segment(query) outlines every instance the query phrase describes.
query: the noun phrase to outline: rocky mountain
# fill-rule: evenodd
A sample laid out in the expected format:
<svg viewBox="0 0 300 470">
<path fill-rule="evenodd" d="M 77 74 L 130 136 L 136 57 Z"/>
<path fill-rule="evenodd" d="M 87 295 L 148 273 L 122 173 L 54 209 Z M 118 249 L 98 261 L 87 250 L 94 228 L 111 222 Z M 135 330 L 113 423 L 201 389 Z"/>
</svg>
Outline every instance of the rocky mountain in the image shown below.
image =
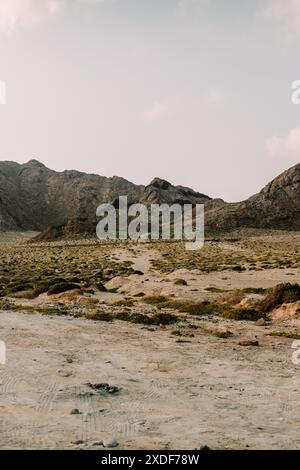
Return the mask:
<svg viewBox="0 0 300 470">
<path fill-rule="evenodd" d="M 31 230 L 44 231 L 47 239 L 67 233 L 94 233 L 97 222 L 95 212 L 99 204 L 110 202 L 117 207 L 119 195 L 127 195 L 129 204 L 139 202 L 149 205 L 153 203 L 182 204 L 190 204 L 204 203 L 206 207 L 206 232 L 215 233 L 226 232 L 244 227 L 271 229 L 300 230 L 300 163 L 294 166 L 277 177 L 258 193 L 247 200 L 237 203 L 227 203 L 222 200 L 210 198 L 203 194 L 182 186 L 175 186 L 164 180 L 156 178 L 147 186 L 136 185 L 120 177 L 109 178 L 93 174 L 87 174 L 73 170 L 60 172 L 52 171 L 36 160 L 32 160 L 25 164 L 20 164 L 13 162 L 0 162 L 0 230 Z"/>
<path fill-rule="evenodd" d="M 208 231 L 213 232 L 224 232 L 244 227 L 264 229 L 300 230 L 300 164 L 297 164 L 280 175 L 268 184 L 257 194 L 242 202 L 236 203 L 226 203 L 223 201 L 213 201 L 206 206 L 206 226 Z"/>
<path fill-rule="evenodd" d="M 127 195 L 129 204 L 140 202 L 147 204 L 156 203 L 191 203 L 195 204 L 210 201 L 209 197 L 196 192 L 191 189 L 172 185 L 166 181 L 155 178 L 147 187 L 136 185 L 120 177 L 107 178 L 102 176 L 74 171 L 57 172 L 47 168 L 41 163 L 34 159 L 25 164 L 18 164 L 14 162 L 0 162 L 0 230 L 31 230 L 46 231 L 45 236 L 51 238 L 51 234 L 64 232 L 75 233 L 94 233 L 97 222 L 95 214 L 99 204 L 108 202 L 113 204 L 117 207 L 119 196 Z M 56 229 L 49 231 L 49 226 Z"/>
<path fill-rule="evenodd" d="M 186 204 L 204 204 L 210 201 L 211 198 L 201 193 L 196 192 L 189 188 L 181 186 L 174 186 L 167 181 L 163 180 L 159 178 L 155 178 L 149 185 L 145 187 L 142 197 L 141 202 L 147 204 L 161 204 L 163 203 L 172 204 L 176 203 L 181 205 Z"/>
</svg>

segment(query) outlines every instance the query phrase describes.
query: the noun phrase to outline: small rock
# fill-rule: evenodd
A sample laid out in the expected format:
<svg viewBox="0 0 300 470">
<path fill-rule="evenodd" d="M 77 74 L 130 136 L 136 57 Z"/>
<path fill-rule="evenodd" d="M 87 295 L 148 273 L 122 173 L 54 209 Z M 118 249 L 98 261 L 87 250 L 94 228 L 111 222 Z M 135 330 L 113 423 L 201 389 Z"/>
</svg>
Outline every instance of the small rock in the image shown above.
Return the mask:
<svg viewBox="0 0 300 470">
<path fill-rule="evenodd" d="M 106 383 L 97 383 L 93 384 L 89 382 L 86 384 L 91 388 L 98 391 L 104 391 L 108 393 L 113 394 L 117 393 L 121 390 L 120 389 L 119 387 L 110 385 Z"/>
<path fill-rule="evenodd" d="M 77 440 L 73 442 L 73 444 L 78 445 L 82 444 L 85 442 L 82 440 Z"/>
<path fill-rule="evenodd" d="M 114 448 L 118 446 L 119 445 L 117 441 L 113 439 L 105 439 L 104 441 L 103 439 L 102 445 L 106 448 Z"/>
<path fill-rule="evenodd" d="M 231 331 L 224 327 L 219 327 L 212 331 L 218 338 L 228 338 L 234 334 Z"/>
<path fill-rule="evenodd" d="M 240 340 L 238 344 L 241 346 L 259 346 L 259 342 L 256 340 L 242 339 L 244 340 Z"/>
<path fill-rule="evenodd" d="M 199 450 L 202 451 L 209 451 L 212 450 L 208 447 L 210 446 L 205 445 L 201 446 L 200 446 Z"/>
<path fill-rule="evenodd" d="M 256 325 L 260 326 L 264 326 L 266 325 L 266 321 L 262 318 L 261 318 L 256 321 Z"/>
<path fill-rule="evenodd" d="M 99 446 L 103 445 L 103 441 L 95 441 L 95 443 L 94 441 L 92 445 L 95 446 Z"/>
<path fill-rule="evenodd" d="M 58 373 L 60 376 L 65 377 L 70 377 L 72 374 L 73 373 L 69 371 L 59 370 Z"/>
<path fill-rule="evenodd" d="M 73 415 L 78 415 L 82 413 L 76 408 L 75 408 L 71 410 L 70 414 Z"/>
</svg>

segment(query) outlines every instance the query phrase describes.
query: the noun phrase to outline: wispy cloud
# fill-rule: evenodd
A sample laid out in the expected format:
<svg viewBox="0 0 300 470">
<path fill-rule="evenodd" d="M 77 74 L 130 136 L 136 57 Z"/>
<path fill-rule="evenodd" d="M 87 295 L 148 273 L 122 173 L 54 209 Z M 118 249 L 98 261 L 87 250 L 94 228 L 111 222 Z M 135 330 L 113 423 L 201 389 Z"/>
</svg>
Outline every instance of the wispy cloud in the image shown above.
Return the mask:
<svg viewBox="0 0 300 470">
<path fill-rule="evenodd" d="M 19 28 L 26 28 L 34 25 L 44 20 L 55 16 L 62 12 L 67 7 L 76 3 L 87 6 L 98 5 L 111 0 L 0 0 L 0 32 L 9 35 Z"/>
<path fill-rule="evenodd" d="M 299 160 L 300 152 L 300 126 L 295 128 L 290 129 L 286 136 L 283 137 L 273 136 L 265 141 L 265 146 L 268 156 L 275 158 L 285 158 L 289 160 Z"/>
<path fill-rule="evenodd" d="M 266 0 L 263 8 L 260 12 L 262 16 L 272 21 L 278 28 L 282 39 L 286 44 L 290 44 L 296 40 L 300 40 L 300 0 Z"/>
</svg>

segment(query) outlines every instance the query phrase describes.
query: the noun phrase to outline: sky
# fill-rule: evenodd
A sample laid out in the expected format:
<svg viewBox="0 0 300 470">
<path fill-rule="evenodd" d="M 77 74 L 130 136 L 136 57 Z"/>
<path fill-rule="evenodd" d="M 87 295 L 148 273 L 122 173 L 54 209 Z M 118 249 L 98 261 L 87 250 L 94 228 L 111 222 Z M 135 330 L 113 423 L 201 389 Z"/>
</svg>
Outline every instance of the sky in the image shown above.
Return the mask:
<svg viewBox="0 0 300 470">
<path fill-rule="evenodd" d="M 35 158 L 54 170 L 72 169 L 109 176 L 119 175 L 139 184 L 147 184 L 155 177 L 161 177 L 173 183 L 188 186 L 203 193 L 230 201 L 242 200 L 257 192 L 274 177 L 300 161 L 300 107 L 291 102 L 291 84 L 300 78 L 299 52 L 300 48 L 300 0 L 0 0 L 0 82 L 6 86 L 6 104 L 0 104 L 0 160 L 12 160 L 22 163 Z"/>
</svg>

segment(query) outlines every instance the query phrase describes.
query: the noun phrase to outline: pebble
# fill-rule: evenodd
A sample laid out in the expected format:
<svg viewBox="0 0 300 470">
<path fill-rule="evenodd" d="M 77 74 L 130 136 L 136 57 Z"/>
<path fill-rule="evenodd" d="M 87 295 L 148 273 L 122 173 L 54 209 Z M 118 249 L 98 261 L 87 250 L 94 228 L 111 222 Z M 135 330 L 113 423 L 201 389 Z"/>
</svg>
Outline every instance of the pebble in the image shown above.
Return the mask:
<svg viewBox="0 0 300 470">
<path fill-rule="evenodd" d="M 73 415 L 77 415 L 82 413 L 76 408 L 75 408 L 73 409 L 72 409 L 70 414 Z"/>
<path fill-rule="evenodd" d="M 93 441 L 93 446 L 99 446 L 103 445 L 103 442 L 101 441 L 95 441 L 94 443 Z"/>
<path fill-rule="evenodd" d="M 65 371 L 63 370 L 59 370 L 58 373 L 60 376 L 65 377 L 70 377 L 72 374 L 72 372 Z"/>
<path fill-rule="evenodd" d="M 113 439 L 104 439 L 102 443 L 105 448 L 114 448 L 118 446 L 119 445 L 117 441 Z"/>
<path fill-rule="evenodd" d="M 118 393 L 120 390 L 120 388 L 116 386 L 110 385 L 106 383 L 94 383 L 96 384 L 90 383 L 88 381 L 87 385 L 91 388 L 98 391 L 104 391 L 108 393 L 113 394 Z"/>
</svg>

